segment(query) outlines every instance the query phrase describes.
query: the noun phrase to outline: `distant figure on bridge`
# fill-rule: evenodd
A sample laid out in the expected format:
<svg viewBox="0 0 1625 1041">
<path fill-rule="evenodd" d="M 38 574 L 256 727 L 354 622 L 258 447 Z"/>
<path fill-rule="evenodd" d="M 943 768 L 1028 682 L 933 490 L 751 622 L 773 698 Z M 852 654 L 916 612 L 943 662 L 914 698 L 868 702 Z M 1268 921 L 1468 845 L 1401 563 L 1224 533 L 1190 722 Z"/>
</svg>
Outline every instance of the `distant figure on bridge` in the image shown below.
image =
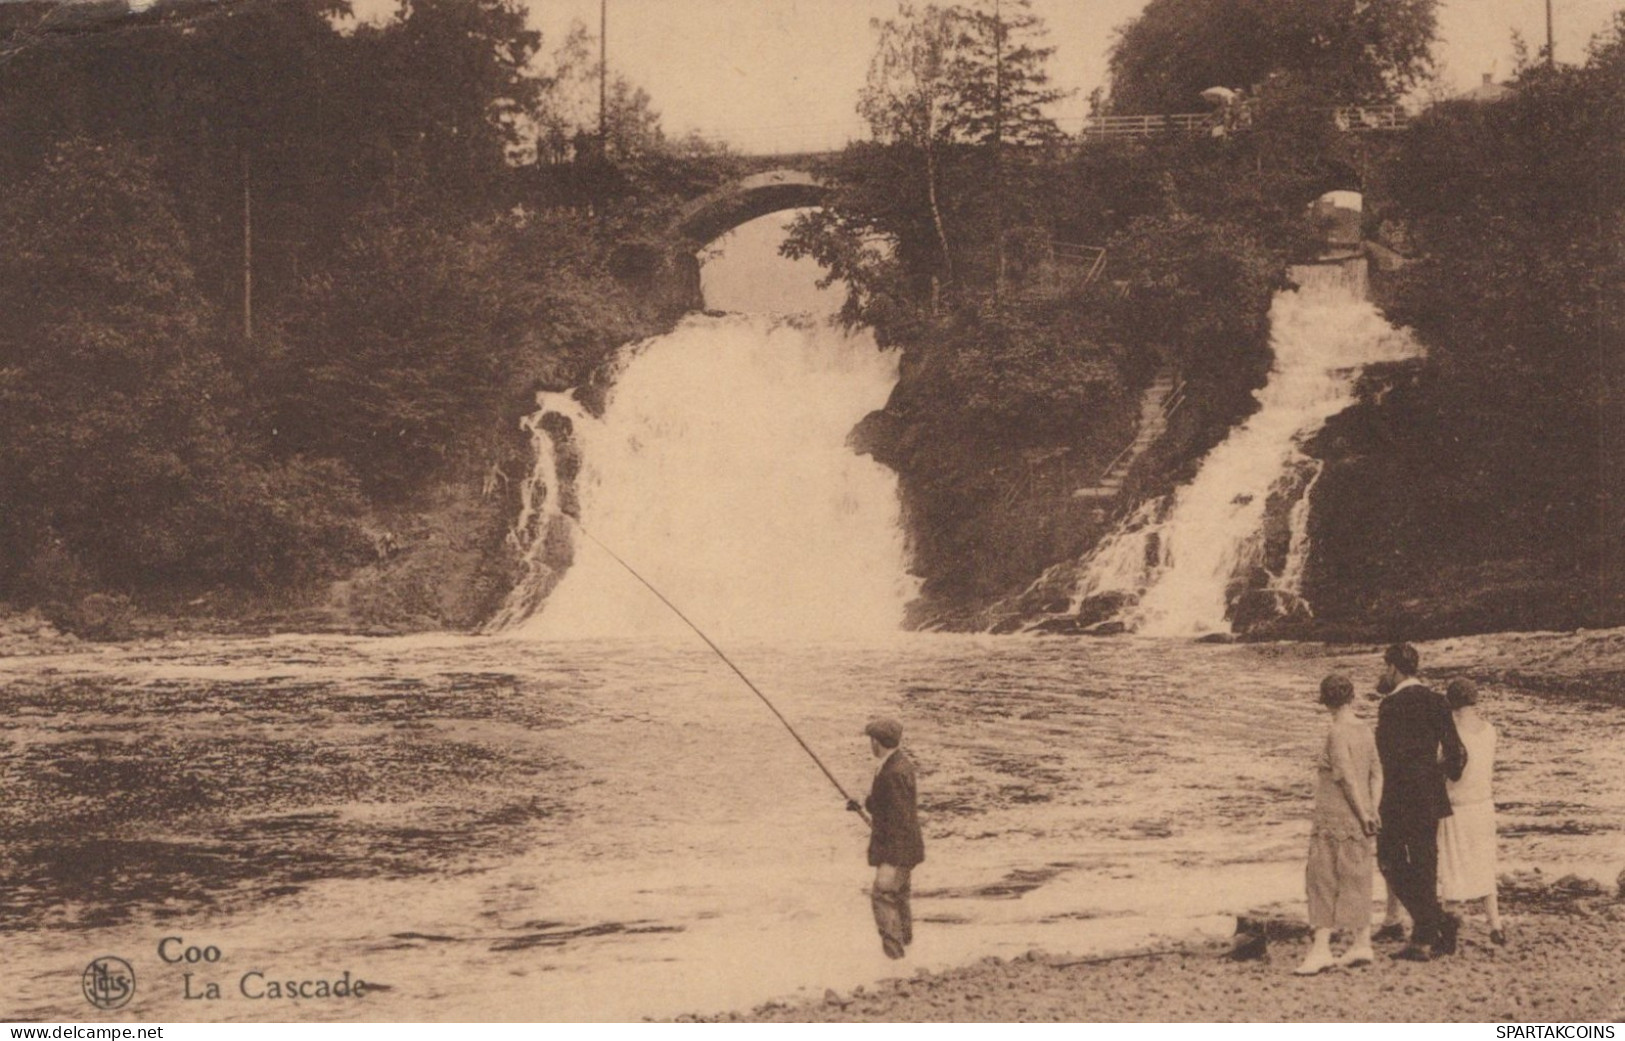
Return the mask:
<svg viewBox="0 0 1625 1041">
<path fill-rule="evenodd" d="M 1251 101 L 1243 90 L 1223 87 L 1211 87 L 1201 92 L 1201 97 L 1216 106 L 1215 120 L 1210 135 L 1216 138 L 1224 137 L 1239 130 L 1250 129 L 1252 121 Z"/>
<path fill-rule="evenodd" d="M 873 913 L 887 957 L 901 959 L 913 938 L 910 893 L 912 869 L 924 860 L 923 842 L 917 816 L 916 767 L 900 746 L 902 727 L 896 720 L 882 718 L 873 720 L 865 728 L 877 765 L 871 791 L 864 804 L 873 821 L 867 862 L 877 869 L 871 894 Z M 852 800 L 847 808 L 856 812 L 858 805 Z"/>
</svg>

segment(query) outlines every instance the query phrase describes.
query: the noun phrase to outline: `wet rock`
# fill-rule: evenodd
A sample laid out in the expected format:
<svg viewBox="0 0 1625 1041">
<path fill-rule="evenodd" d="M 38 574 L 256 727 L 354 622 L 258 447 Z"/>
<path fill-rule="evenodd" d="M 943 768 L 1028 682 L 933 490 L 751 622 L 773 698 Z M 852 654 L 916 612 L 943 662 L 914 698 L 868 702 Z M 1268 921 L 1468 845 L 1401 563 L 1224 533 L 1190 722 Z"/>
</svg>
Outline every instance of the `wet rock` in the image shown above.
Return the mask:
<svg viewBox="0 0 1625 1041">
<path fill-rule="evenodd" d="M 1249 916 L 1238 916 L 1235 933 L 1239 936 L 1263 936 L 1271 940 L 1290 941 L 1304 940 L 1310 936 L 1311 930 L 1306 923 L 1298 920 L 1273 917 Z"/>
<path fill-rule="evenodd" d="M 1112 592 L 1089 597 L 1081 602 L 1075 616 L 1075 620 L 1080 628 L 1089 627 L 1116 618 L 1127 607 L 1133 604 L 1137 598 L 1132 594 L 1124 592 Z"/>
<path fill-rule="evenodd" d="M 75 648 L 80 642 L 77 636 L 59 630 L 37 611 L 30 611 L 19 614 L 9 614 L 4 605 L 0 605 L 0 656 L 54 653 Z"/>
<path fill-rule="evenodd" d="M 1232 604 L 1229 614 L 1235 631 L 1244 633 L 1278 621 L 1293 622 L 1307 619 L 1311 616 L 1307 604 L 1299 597 L 1287 591 L 1268 589 L 1254 589 L 1242 593 Z"/>
<path fill-rule="evenodd" d="M 55 602 L 45 605 L 44 611 L 49 622 L 57 629 L 91 641 L 108 642 L 132 639 L 136 634 L 134 626 L 135 610 L 129 597 L 119 594 L 92 593 L 71 604 Z"/>
<path fill-rule="evenodd" d="M 1226 960 L 1239 962 L 1265 960 L 1268 956 L 1268 941 L 1264 933 L 1252 936 L 1248 936 L 1238 941 L 1233 948 L 1223 956 Z"/>
<path fill-rule="evenodd" d="M 1213 632 L 1198 638 L 1195 642 L 1201 644 L 1231 644 L 1236 642 L 1236 636 L 1231 633 Z"/>
<path fill-rule="evenodd" d="M 1562 876 L 1554 883 L 1552 888 L 1562 890 L 1568 893 L 1580 896 L 1600 896 L 1605 894 L 1605 888 L 1600 882 L 1573 874 Z"/>
<path fill-rule="evenodd" d="M 901 442 L 905 433 L 906 421 L 896 413 L 880 410 L 870 413 L 858 422 L 848 435 L 847 444 L 856 454 L 873 456 L 883 461 L 896 459 L 896 448 Z"/>
</svg>

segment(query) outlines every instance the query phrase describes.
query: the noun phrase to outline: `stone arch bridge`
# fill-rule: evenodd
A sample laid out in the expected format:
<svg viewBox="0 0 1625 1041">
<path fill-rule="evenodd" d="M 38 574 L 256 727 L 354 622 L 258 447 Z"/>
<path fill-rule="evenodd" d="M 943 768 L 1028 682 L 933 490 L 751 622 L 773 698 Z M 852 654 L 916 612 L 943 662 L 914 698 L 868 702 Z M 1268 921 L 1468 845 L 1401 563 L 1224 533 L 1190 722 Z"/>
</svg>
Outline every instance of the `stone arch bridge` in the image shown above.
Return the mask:
<svg viewBox="0 0 1625 1041">
<path fill-rule="evenodd" d="M 750 175 L 725 185 L 689 203 L 679 214 L 673 229 L 681 238 L 701 247 L 735 227 L 759 217 L 782 210 L 819 205 L 827 197 L 830 187 L 820 175 L 799 169 L 777 168 Z"/>
<path fill-rule="evenodd" d="M 783 210 L 820 205 L 827 197 L 832 187 L 821 175 L 804 168 L 777 167 L 753 173 L 718 187 L 684 205 L 667 230 L 666 241 L 677 246 L 651 250 L 646 246 L 625 246 L 614 262 L 618 275 L 646 288 L 666 305 L 683 311 L 703 308 L 699 253 L 704 247 L 732 229 L 759 217 Z"/>
</svg>

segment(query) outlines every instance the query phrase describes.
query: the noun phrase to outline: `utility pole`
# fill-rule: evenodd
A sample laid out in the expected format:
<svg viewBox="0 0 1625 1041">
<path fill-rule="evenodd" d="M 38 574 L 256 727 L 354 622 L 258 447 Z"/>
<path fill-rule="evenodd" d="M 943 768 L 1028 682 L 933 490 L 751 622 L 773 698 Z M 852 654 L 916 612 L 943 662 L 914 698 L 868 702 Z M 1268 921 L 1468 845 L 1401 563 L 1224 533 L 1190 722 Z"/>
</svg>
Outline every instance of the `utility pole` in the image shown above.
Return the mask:
<svg viewBox="0 0 1625 1041">
<path fill-rule="evenodd" d="M 1547 33 L 1547 45 L 1548 67 L 1555 70 L 1555 49 L 1553 19 L 1553 0 L 1546 0 L 1545 6 Z"/>
<path fill-rule="evenodd" d="M 994 302 L 996 307 L 1002 304 L 1006 270 L 1004 148 L 1003 134 L 1004 124 L 1004 28 L 1001 0 L 995 0 L 993 25 L 994 55 L 993 142 L 994 154 L 996 257 L 997 263 L 994 286 Z"/>
<path fill-rule="evenodd" d="M 600 88 L 599 121 L 599 140 L 601 154 L 607 161 L 607 0 L 600 0 Z"/>
<path fill-rule="evenodd" d="M 245 339 L 252 339 L 253 332 L 252 309 L 252 223 L 249 156 L 246 147 L 241 152 L 242 177 L 243 255 L 243 332 Z"/>
</svg>

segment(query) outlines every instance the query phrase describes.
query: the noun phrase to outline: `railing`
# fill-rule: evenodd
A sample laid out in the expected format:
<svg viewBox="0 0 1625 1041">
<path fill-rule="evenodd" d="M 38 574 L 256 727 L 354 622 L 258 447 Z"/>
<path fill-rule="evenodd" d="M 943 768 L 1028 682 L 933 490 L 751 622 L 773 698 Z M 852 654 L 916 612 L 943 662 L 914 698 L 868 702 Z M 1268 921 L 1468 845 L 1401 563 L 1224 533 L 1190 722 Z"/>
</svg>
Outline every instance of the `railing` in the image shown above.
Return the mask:
<svg viewBox="0 0 1625 1041">
<path fill-rule="evenodd" d="M 1346 106 L 1333 110 L 1334 121 L 1340 130 L 1349 131 L 1390 130 L 1403 130 L 1409 127 L 1409 115 L 1401 106 Z"/>
<path fill-rule="evenodd" d="M 1162 410 L 1163 421 L 1165 425 L 1173 416 L 1188 400 L 1187 387 L 1187 382 L 1181 379 L 1165 401 Z"/>
<path fill-rule="evenodd" d="M 1089 116 L 1083 127 L 1081 137 L 1085 140 L 1093 140 L 1205 133 L 1222 126 L 1229 132 L 1244 132 L 1252 128 L 1250 115 L 1244 105 L 1233 119 L 1227 122 L 1223 112 L 1110 116 Z M 1344 106 L 1332 110 L 1332 118 L 1338 129 L 1349 132 L 1403 130 L 1409 126 L 1409 115 L 1400 105 L 1381 106 Z"/>
<path fill-rule="evenodd" d="M 1094 116 L 1087 120 L 1082 131 L 1083 139 L 1138 137 L 1175 133 L 1195 133 L 1204 132 L 1218 124 L 1219 117 L 1215 112 L 1162 115 Z"/>
<path fill-rule="evenodd" d="M 1081 285 L 1087 286 L 1097 279 L 1105 268 L 1107 250 L 1102 247 L 1056 241 L 1052 241 L 1051 246 L 1054 255 L 1057 259 L 1072 262 L 1087 267 Z"/>
<path fill-rule="evenodd" d="M 1095 487 L 1075 490 L 1073 498 L 1102 498 L 1101 491 L 1110 487 L 1110 482 L 1123 480 L 1127 474 L 1127 469 L 1137 457 L 1136 449 L 1144 450 L 1150 446 L 1150 441 L 1162 436 L 1171 417 L 1187 400 L 1187 382 L 1183 379 L 1175 379 L 1166 395 L 1157 407 L 1157 421 L 1162 427 L 1150 440 L 1144 438 L 1144 423 L 1137 429 L 1134 438 L 1104 466 Z M 1120 467 L 1124 472 L 1118 473 Z"/>
</svg>

